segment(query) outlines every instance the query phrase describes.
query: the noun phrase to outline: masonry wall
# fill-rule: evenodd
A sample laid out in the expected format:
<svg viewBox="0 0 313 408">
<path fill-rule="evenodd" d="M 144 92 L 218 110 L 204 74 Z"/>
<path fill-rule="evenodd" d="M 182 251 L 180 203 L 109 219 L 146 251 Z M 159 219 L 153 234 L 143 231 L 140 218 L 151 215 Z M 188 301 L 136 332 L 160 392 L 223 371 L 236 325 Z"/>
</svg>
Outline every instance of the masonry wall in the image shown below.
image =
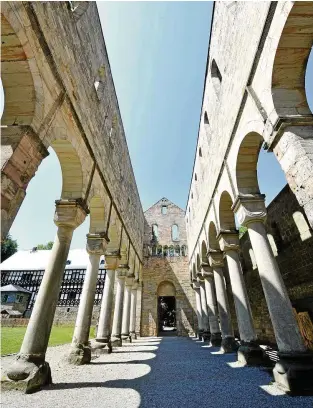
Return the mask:
<svg viewBox="0 0 313 408">
<path fill-rule="evenodd" d="M 168 200 L 164 198 L 146 211 L 145 216 L 144 253 L 145 254 L 142 272 L 143 286 L 142 291 L 141 314 L 141 336 L 154 336 L 158 334 L 158 312 L 157 308 L 158 294 L 158 288 L 161 283 L 165 281 L 169 281 L 174 285 L 176 293 L 176 312 L 177 334 L 183 336 L 191 335 L 195 333 L 197 323 L 195 311 L 195 299 L 194 292 L 190 285 L 190 281 L 188 265 L 188 258 L 187 254 L 178 256 L 164 256 L 164 253 L 158 256 L 152 255 L 151 250 L 153 246 L 165 247 L 178 246 L 182 247 L 186 245 L 186 234 L 184 216 L 184 211 Z M 175 241 L 172 240 L 172 225 L 178 225 L 179 233 L 179 239 Z M 156 223 L 158 230 L 158 236 L 154 237 L 152 233 L 152 227 Z M 162 206 L 166 206 L 167 210 L 166 214 L 162 214 Z"/>
<path fill-rule="evenodd" d="M 266 224 L 268 233 L 273 235 L 277 248 L 277 254 L 276 258 L 283 278 L 287 288 L 292 304 L 300 318 L 299 313 L 306 314 L 311 320 L 313 330 L 313 284 L 312 280 L 313 264 L 313 232 L 310 227 L 307 235 L 311 234 L 311 236 L 303 240 L 300 235 L 299 231 L 293 217 L 296 212 L 300 212 L 305 216 L 302 207 L 299 205 L 295 196 L 287 184 L 285 187 L 272 202 L 268 206 L 268 216 Z M 241 244 L 243 259 L 243 269 L 249 297 L 251 303 L 254 322 L 259 339 L 264 342 L 275 343 L 275 338 L 260 280 L 257 268 L 253 269 L 252 262 L 249 253 L 251 245 L 247 232 L 241 239 Z M 311 340 L 313 346 L 313 331 Z"/>
</svg>

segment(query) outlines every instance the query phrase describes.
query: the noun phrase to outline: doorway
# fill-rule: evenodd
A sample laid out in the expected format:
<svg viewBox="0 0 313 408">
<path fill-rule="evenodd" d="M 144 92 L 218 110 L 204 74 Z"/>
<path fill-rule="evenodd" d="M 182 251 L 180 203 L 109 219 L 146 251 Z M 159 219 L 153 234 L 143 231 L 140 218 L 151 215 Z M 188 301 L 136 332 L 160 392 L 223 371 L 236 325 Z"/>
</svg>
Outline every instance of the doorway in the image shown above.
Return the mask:
<svg viewBox="0 0 313 408">
<path fill-rule="evenodd" d="M 158 335 L 165 336 L 177 336 L 176 317 L 176 301 L 175 296 L 158 296 Z"/>
</svg>

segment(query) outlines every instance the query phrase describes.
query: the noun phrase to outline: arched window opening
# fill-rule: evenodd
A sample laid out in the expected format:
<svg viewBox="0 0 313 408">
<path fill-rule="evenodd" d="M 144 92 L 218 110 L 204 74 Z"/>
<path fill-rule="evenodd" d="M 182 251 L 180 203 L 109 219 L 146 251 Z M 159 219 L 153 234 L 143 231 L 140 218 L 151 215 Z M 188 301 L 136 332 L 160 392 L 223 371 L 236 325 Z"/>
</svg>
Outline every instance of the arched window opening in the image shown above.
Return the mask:
<svg viewBox="0 0 313 408">
<path fill-rule="evenodd" d="M 197 181 L 197 174 L 195 172 L 195 181 Z"/>
<path fill-rule="evenodd" d="M 166 205 L 162 205 L 161 210 L 162 215 L 166 215 L 167 213 L 167 206 Z"/>
<path fill-rule="evenodd" d="M 151 254 L 152 256 L 156 256 L 157 252 L 157 248 L 154 244 L 154 246 L 152 246 L 151 250 Z"/>
<path fill-rule="evenodd" d="M 274 239 L 272 235 L 271 234 L 267 234 L 268 239 L 272 250 L 275 257 L 278 255 L 277 247 Z"/>
<path fill-rule="evenodd" d="M 184 244 L 181 248 L 181 255 L 183 256 L 187 256 L 187 248 Z"/>
<path fill-rule="evenodd" d="M 188 210 L 189 210 L 189 214 L 190 212 L 190 206 Z"/>
<path fill-rule="evenodd" d="M 298 212 L 293 213 L 293 218 L 300 235 L 301 240 L 303 241 L 311 237 L 312 236 L 309 225 L 308 224 L 304 216 L 301 212 L 297 211 Z"/>
<path fill-rule="evenodd" d="M 219 69 L 215 60 L 213 58 L 211 65 L 211 76 L 213 85 L 217 96 L 219 96 L 221 89 L 222 77 Z"/>
<path fill-rule="evenodd" d="M 252 263 L 252 267 L 254 271 L 257 267 L 257 265 L 253 249 L 251 248 L 250 247 L 249 252 L 250 258 Z"/>
<path fill-rule="evenodd" d="M 193 199 L 193 193 L 191 193 L 191 199 Z M 190 208 L 189 211 L 190 213 Z"/>
<path fill-rule="evenodd" d="M 172 257 L 174 256 L 174 247 L 172 244 L 169 248 L 169 256 Z"/>
<path fill-rule="evenodd" d="M 205 110 L 204 117 L 204 123 L 205 125 L 209 125 L 209 122 L 207 113 Z"/>
<path fill-rule="evenodd" d="M 175 241 L 179 240 L 179 229 L 177 225 L 175 223 L 172 227 L 172 240 Z"/>
<path fill-rule="evenodd" d="M 199 156 L 202 157 L 202 151 L 200 146 L 199 151 Z"/>
<path fill-rule="evenodd" d="M 164 246 L 163 249 L 163 255 L 164 257 L 168 256 L 168 246 Z"/>
<path fill-rule="evenodd" d="M 157 240 L 158 238 L 158 226 L 157 224 L 153 224 L 152 227 L 152 240 Z"/>
<path fill-rule="evenodd" d="M 163 250 L 162 246 L 160 244 L 157 248 L 157 256 L 162 256 Z"/>
<path fill-rule="evenodd" d="M 175 247 L 175 256 L 179 257 L 180 255 L 180 247 L 181 246 L 177 245 Z"/>
</svg>

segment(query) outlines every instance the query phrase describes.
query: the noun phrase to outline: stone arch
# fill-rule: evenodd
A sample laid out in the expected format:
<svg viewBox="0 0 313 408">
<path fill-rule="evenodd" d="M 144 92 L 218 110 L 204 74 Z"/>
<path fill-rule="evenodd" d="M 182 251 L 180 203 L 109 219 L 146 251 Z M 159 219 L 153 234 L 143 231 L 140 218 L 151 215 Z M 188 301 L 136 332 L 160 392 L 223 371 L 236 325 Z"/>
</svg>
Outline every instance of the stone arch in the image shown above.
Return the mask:
<svg viewBox="0 0 313 408">
<path fill-rule="evenodd" d="M 104 203 L 101 197 L 99 196 L 93 196 L 90 201 L 89 205 L 90 215 L 90 225 L 89 232 L 92 233 L 98 233 L 105 232 L 106 230 L 106 212 Z"/>
<path fill-rule="evenodd" d="M 109 224 L 108 233 L 109 243 L 107 246 L 107 253 L 112 252 L 119 251 L 120 249 L 121 243 L 122 225 L 114 206 L 112 206 L 111 209 Z"/>
<path fill-rule="evenodd" d="M 274 61 L 272 75 L 272 89 L 273 101 L 277 114 L 280 116 L 293 115 L 291 116 L 303 115 L 307 116 L 312 114 L 308 105 L 305 89 L 305 75 L 307 63 L 311 50 L 313 42 L 313 33 L 311 28 L 313 25 L 313 2 L 295 1 L 288 16 L 279 41 Z"/>
<path fill-rule="evenodd" d="M 308 224 L 304 216 L 301 211 L 295 211 L 292 216 L 297 228 L 300 235 L 301 240 L 303 241 L 311 237 L 312 236 L 309 225 Z"/>
<path fill-rule="evenodd" d="M 203 239 L 201 246 L 201 261 L 204 263 L 208 263 L 207 254 L 207 246 L 205 241 Z"/>
<path fill-rule="evenodd" d="M 81 162 L 76 150 L 71 143 L 71 142 L 65 139 L 55 139 L 51 144 L 51 146 L 57 154 L 60 163 L 62 174 L 62 186 L 61 199 L 70 199 L 81 198 L 83 194 L 83 174 Z"/>
<path fill-rule="evenodd" d="M 233 214 L 232 207 L 233 203 L 232 199 L 230 195 L 227 191 L 225 191 L 221 194 L 220 198 L 219 207 L 219 221 L 221 230 L 235 231 L 236 230 L 235 219 L 234 212 Z"/>
<path fill-rule="evenodd" d="M 175 286 L 171 281 L 167 280 L 166 281 L 162 281 L 158 286 L 157 291 L 157 295 L 160 296 L 176 296 L 176 290 Z"/>
<path fill-rule="evenodd" d="M 43 117 L 44 109 L 44 94 L 41 80 L 35 57 L 29 44 L 28 39 L 18 19 L 11 9 L 11 5 L 3 3 L 1 13 L 1 62 L 2 70 L 1 74 L 5 99 L 3 115 L 1 119 L 1 124 L 6 126 L 31 125 L 35 117 L 40 121 Z"/>
<path fill-rule="evenodd" d="M 196 269 L 198 273 L 200 272 L 200 268 L 201 262 L 199 252 L 196 257 Z"/>
<path fill-rule="evenodd" d="M 247 134 L 241 142 L 237 156 L 236 167 L 236 178 L 238 193 L 241 194 L 259 194 L 260 192 L 258 183 L 257 170 L 257 165 L 259 153 L 262 145 L 263 139 L 257 132 L 252 132 Z"/>
<path fill-rule="evenodd" d="M 217 239 L 217 230 L 214 222 L 212 220 L 209 225 L 208 234 L 208 243 L 209 249 L 214 250 L 218 250 L 219 252 L 220 248 Z"/>
</svg>

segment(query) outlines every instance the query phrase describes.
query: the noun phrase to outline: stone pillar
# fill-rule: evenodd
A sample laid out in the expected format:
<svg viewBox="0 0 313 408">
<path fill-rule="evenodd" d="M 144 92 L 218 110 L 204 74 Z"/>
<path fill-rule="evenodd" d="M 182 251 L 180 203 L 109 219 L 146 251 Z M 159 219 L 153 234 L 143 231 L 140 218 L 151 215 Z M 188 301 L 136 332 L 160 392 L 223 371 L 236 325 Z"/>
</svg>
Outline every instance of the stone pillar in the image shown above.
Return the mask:
<svg viewBox="0 0 313 408">
<path fill-rule="evenodd" d="M 112 253 L 105 253 L 105 262 L 106 275 L 105 282 L 102 299 L 96 339 L 95 348 L 100 349 L 104 352 L 111 353 L 112 351 L 112 347 L 110 339 L 111 337 L 112 310 L 113 304 L 113 296 L 114 288 L 115 272 L 120 258 L 119 251 Z"/>
<path fill-rule="evenodd" d="M 204 341 L 209 340 L 210 340 L 210 334 L 209 327 L 208 314 L 207 303 L 205 289 L 205 284 L 201 274 L 201 279 L 198 275 L 198 280 L 200 288 L 200 295 L 202 315 L 203 332 L 202 336 Z"/>
<path fill-rule="evenodd" d="M 121 336 L 123 341 L 127 342 L 131 342 L 130 333 L 130 315 L 131 297 L 131 293 L 133 282 L 133 277 L 127 277 L 125 281 L 124 301 L 122 319 L 122 332 Z"/>
<path fill-rule="evenodd" d="M 123 310 L 122 317 L 122 331 L 121 335 L 122 341 L 129 342 L 131 342 L 130 331 L 130 317 L 131 297 L 131 293 L 133 282 L 133 277 L 127 277 L 125 281 L 124 300 Z"/>
<path fill-rule="evenodd" d="M 139 284 L 135 283 L 132 288 L 131 291 L 131 297 L 130 316 L 130 335 L 131 339 L 135 339 L 137 338 L 136 333 L 136 316 L 137 296 L 137 291 L 138 285 Z"/>
<path fill-rule="evenodd" d="M 52 382 L 49 364 L 45 361 L 45 357 L 61 285 L 74 229 L 78 227 L 84 220 L 88 211 L 81 200 L 57 200 L 54 221 L 58 228 L 56 237 L 52 248 L 48 265 L 45 271 L 27 329 L 24 338 L 19 355 L 7 374 L 9 379 L 20 382 L 18 388 L 25 390 L 28 393 Z"/>
<path fill-rule="evenodd" d="M 216 292 L 218 307 L 220 322 L 222 336 L 221 349 L 224 353 L 230 353 L 236 351 L 238 347 L 235 341 L 229 308 L 223 269 L 223 255 L 221 251 L 209 250 L 208 254 L 208 258 L 211 266 L 213 270 Z"/>
<path fill-rule="evenodd" d="M 251 197 L 238 196 L 233 206 L 234 211 L 237 215 L 239 223 L 247 227 L 252 247 L 254 252 L 263 289 L 270 315 L 279 351 L 279 361 L 275 366 L 273 371 L 275 380 L 279 386 L 292 393 L 302 393 L 308 390 L 313 391 L 313 372 L 312 353 L 307 353 L 294 315 L 289 297 L 268 239 L 264 223 L 266 218 L 266 210 L 264 202 L 264 195 L 255 195 Z"/>
<path fill-rule="evenodd" d="M 123 267 L 119 267 L 117 274 L 117 285 L 115 299 L 115 304 L 113 320 L 111 342 L 113 346 L 122 346 L 121 332 L 122 328 L 122 322 L 123 304 L 124 300 L 125 282 L 127 272 L 129 269 L 129 265 L 123 265 Z"/>
<path fill-rule="evenodd" d="M 202 275 L 204 278 L 205 287 L 207 304 L 208 316 L 210 331 L 211 335 L 210 340 L 212 346 L 221 346 L 221 342 L 222 340 L 220 328 L 218 320 L 218 316 L 216 302 L 216 298 L 214 290 L 213 272 L 211 267 L 207 264 L 201 263 L 202 271 Z"/>
<path fill-rule="evenodd" d="M 193 288 L 195 292 L 196 300 L 196 311 L 198 322 L 198 336 L 199 340 L 202 340 L 203 339 L 202 335 L 204 330 L 202 316 L 202 309 L 200 293 L 200 287 L 199 283 L 194 282 L 193 284 Z"/>
<path fill-rule="evenodd" d="M 263 352 L 257 343 L 257 336 L 254 328 L 251 308 L 245 284 L 239 256 L 239 237 L 237 231 L 220 232 L 217 238 L 219 242 L 221 249 L 225 254 L 227 262 L 231 285 L 234 301 L 240 336 L 240 346 L 238 350 L 238 360 L 243 363 L 249 365 L 261 365 L 264 363 Z"/>
<path fill-rule="evenodd" d="M 104 254 L 104 248 L 109 239 L 105 238 L 105 234 L 87 234 L 87 244 L 86 248 L 89 256 L 86 273 L 79 306 L 76 321 L 69 358 L 69 362 L 73 364 L 78 365 L 89 363 L 91 360 L 91 350 L 89 341 L 89 335 L 92 317 L 96 289 L 98 277 L 100 257 Z"/>
</svg>

